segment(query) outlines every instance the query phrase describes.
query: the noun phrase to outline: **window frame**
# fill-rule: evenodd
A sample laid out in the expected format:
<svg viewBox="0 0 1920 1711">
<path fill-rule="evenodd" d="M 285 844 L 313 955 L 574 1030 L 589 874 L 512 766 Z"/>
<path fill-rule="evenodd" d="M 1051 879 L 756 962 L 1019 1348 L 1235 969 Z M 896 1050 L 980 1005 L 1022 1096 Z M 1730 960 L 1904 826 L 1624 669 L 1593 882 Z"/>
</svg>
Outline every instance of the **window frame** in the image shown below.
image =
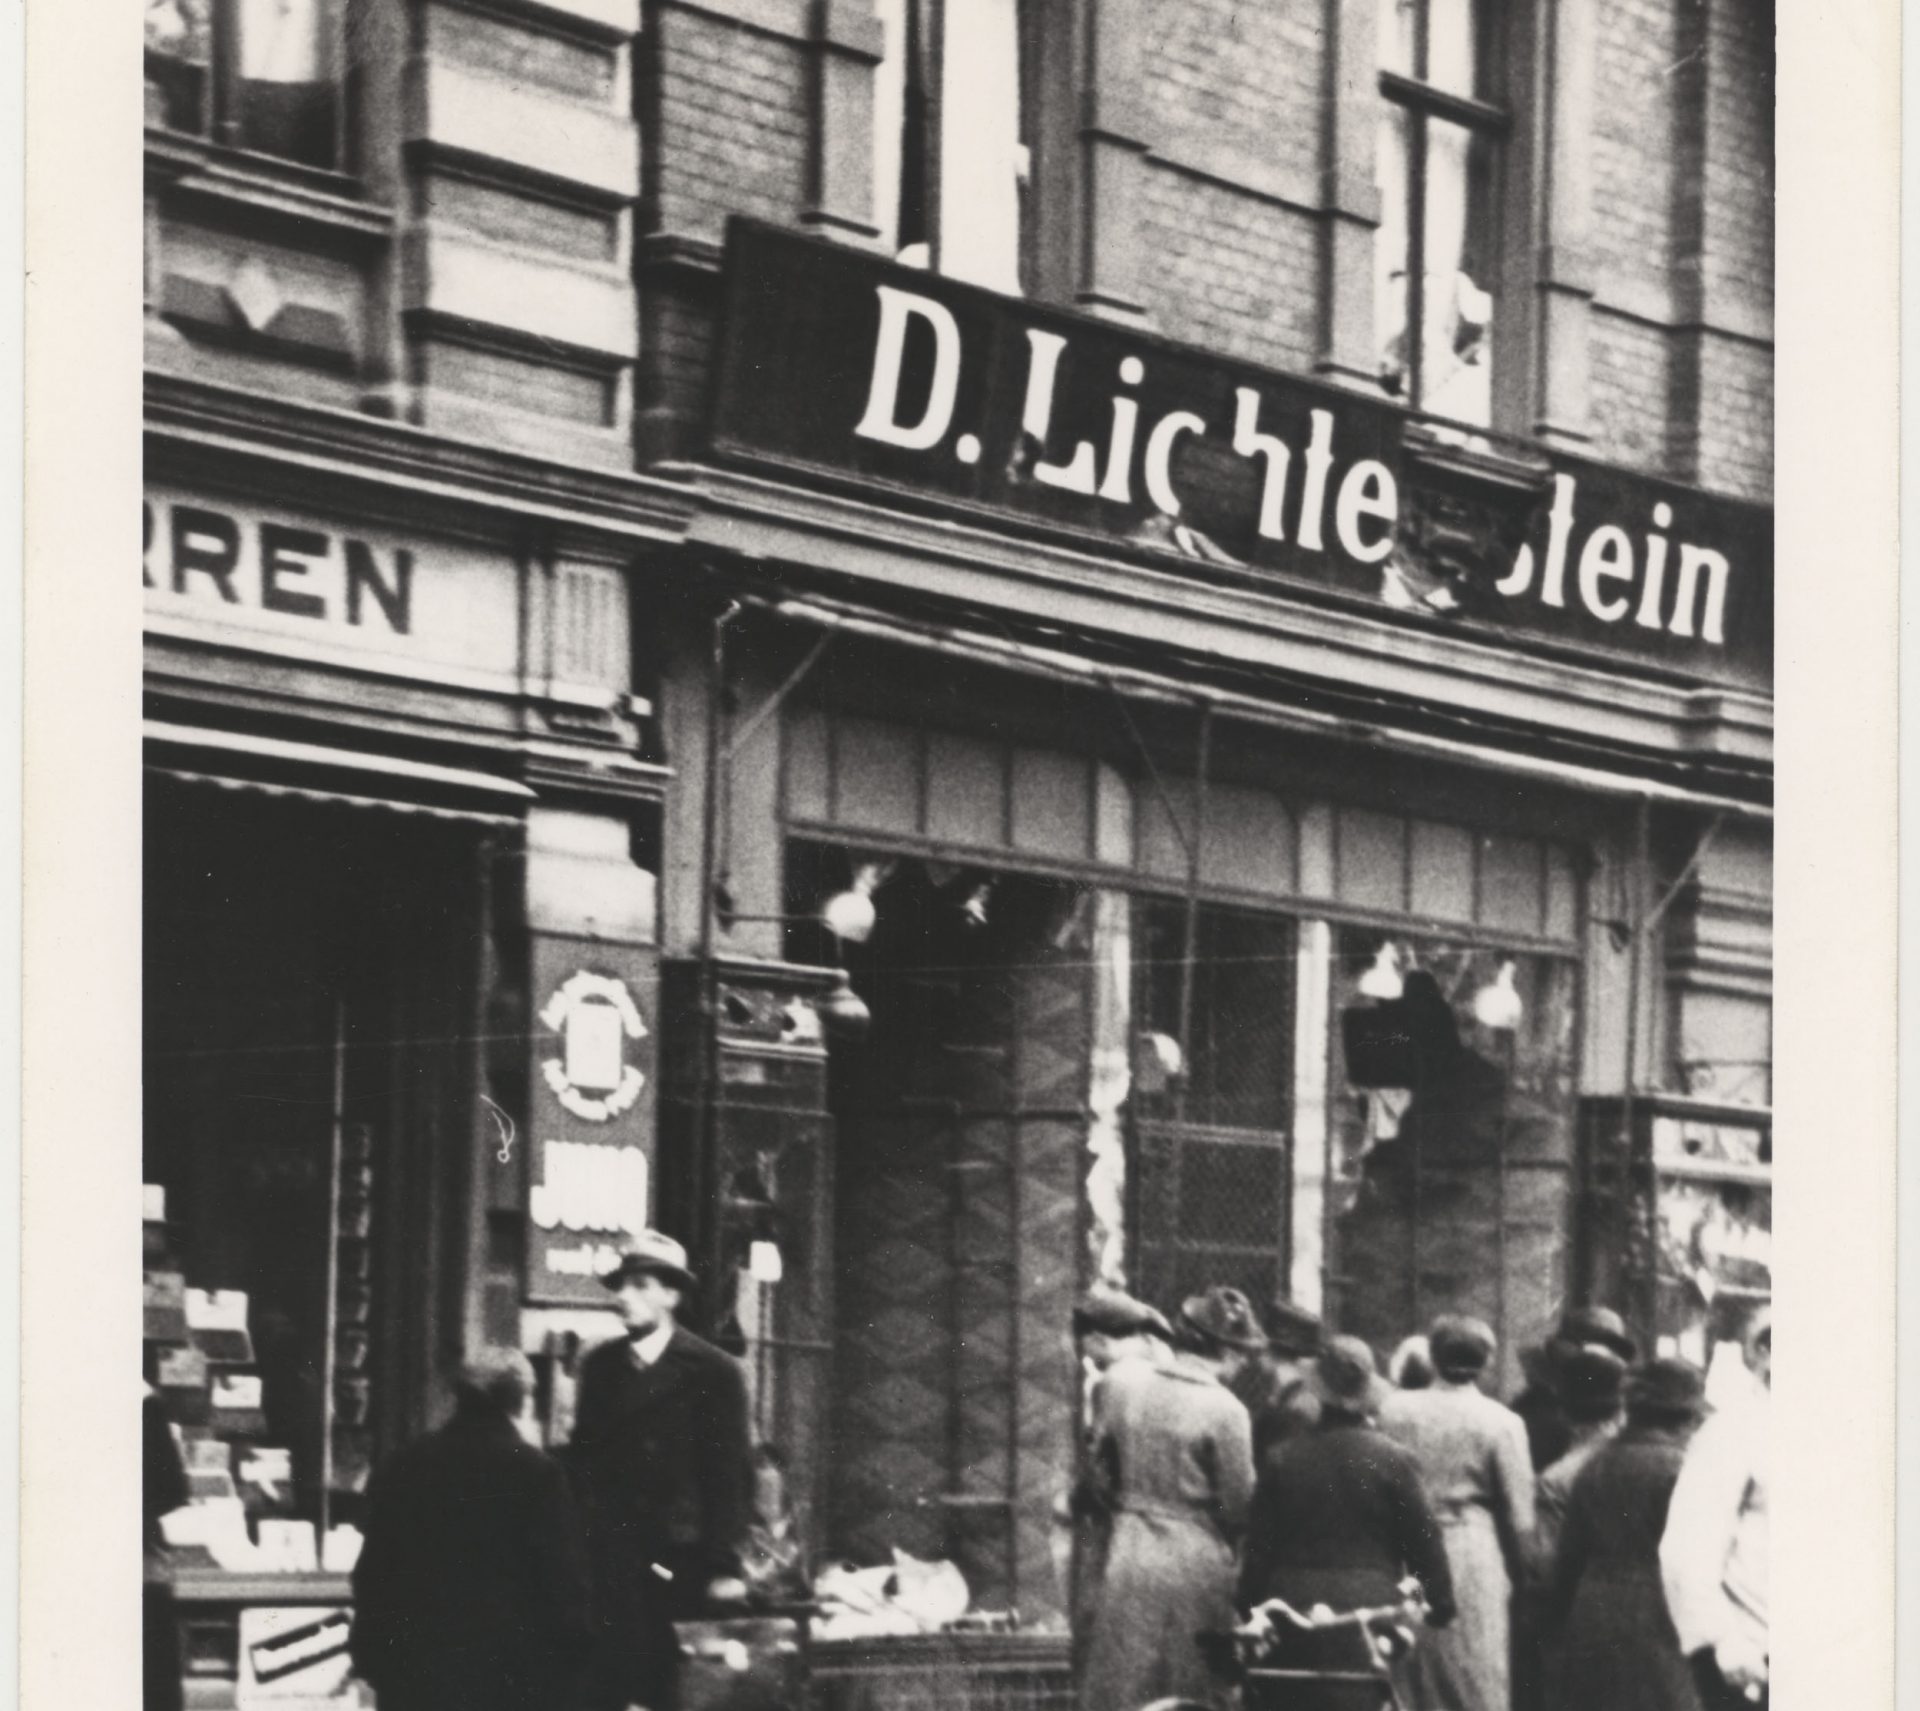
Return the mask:
<svg viewBox="0 0 1920 1711">
<path fill-rule="evenodd" d="M 273 164 L 275 169 L 336 181 L 355 179 L 358 170 L 356 124 L 350 45 L 361 0 L 311 0 L 317 12 L 321 76 L 311 81 L 314 89 L 327 91 L 330 145 L 324 162 L 261 146 L 257 136 L 249 136 L 248 89 L 251 81 L 244 76 L 244 0 L 204 0 L 205 60 L 170 54 L 148 43 L 144 56 L 148 85 L 182 82 L 180 67 L 191 67 L 199 72 L 196 123 L 188 127 L 162 120 L 154 127 L 170 138 L 191 139 L 245 156 L 250 161 Z"/>
<path fill-rule="evenodd" d="M 1475 140 L 1489 140 L 1496 150 L 1492 251 L 1500 259 L 1505 247 L 1507 184 L 1505 147 L 1516 129 L 1511 99 L 1504 106 L 1481 95 L 1464 95 L 1429 80 L 1432 0 L 1407 0 L 1413 11 L 1412 72 L 1377 67 L 1377 90 L 1381 99 L 1408 118 L 1405 186 L 1406 300 L 1403 321 L 1406 356 L 1401 402 L 1411 411 L 1477 431 L 1495 428 L 1499 397 L 1490 373 L 1499 345 L 1501 266 L 1495 265 L 1484 285 L 1493 296 L 1497 311 L 1487 333 L 1487 359 L 1490 365 L 1488 422 L 1437 416 L 1426 403 L 1426 230 L 1428 179 L 1428 125 L 1434 121 L 1455 125 Z M 1487 12 L 1476 35 L 1476 84 L 1507 89 L 1506 9 L 1501 0 L 1485 0 Z M 1373 359 L 1377 368 L 1383 353 L 1376 343 Z"/>
</svg>

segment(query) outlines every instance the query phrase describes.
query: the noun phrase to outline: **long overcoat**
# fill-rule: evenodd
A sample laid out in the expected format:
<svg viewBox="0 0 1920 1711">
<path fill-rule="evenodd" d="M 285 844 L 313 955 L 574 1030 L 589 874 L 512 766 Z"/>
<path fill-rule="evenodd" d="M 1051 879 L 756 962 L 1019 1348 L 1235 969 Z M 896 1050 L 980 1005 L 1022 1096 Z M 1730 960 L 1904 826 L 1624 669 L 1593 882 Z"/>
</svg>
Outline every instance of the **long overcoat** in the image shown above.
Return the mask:
<svg viewBox="0 0 1920 1711">
<path fill-rule="evenodd" d="M 1533 1474 L 1524 1427 L 1518 1416 L 1471 1385 L 1438 1380 L 1426 1390 L 1394 1392 L 1382 1407 L 1381 1430 L 1412 1453 L 1445 1541 L 1458 1613 L 1452 1626 L 1429 1636 L 1413 1655 L 1412 1698 L 1417 1711 L 1510 1711 L 1510 1601 L 1514 1582 L 1523 1573 L 1525 1544 L 1533 1529 Z"/>
<path fill-rule="evenodd" d="M 1166 1369 L 1135 1361 L 1113 1368 L 1106 1377 L 1095 1461 L 1110 1477 L 1112 1528 L 1092 1622 L 1080 1702 L 1087 1711 L 1130 1711 L 1162 1697 L 1224 1703 L 1225 1685 L 1210 1669 L 1198 1636 L 1226 1629 L 1234 1623 L 1235 1546 L 1244 1529 L 1254 1482 L 1250 1420 L 1244 1405 L 1202 1366 L 1182 1359 Z"/>
<path fill-rule="evenodd" d="M 595 1702 L 623 1710 L 630 1701 L 665 1711 L 674 1703 L 677 1655 L 672 1623 L 700 1615 L 706 1588 L 714 1578 L 737 1576 L 751 1514 L 752 1470 L 745 1377 L 733 1358 L 678 1326 L 656 1362 L 643 1366 L 623 1338 L 592 1349 L 582 1363 L 569 1460 L 584 1505 L 600 1629 L 599 1653 L 593 1672 Z"/>
<path fill-rule="evenodd" d="M 1670 1431 L 1632 1425 L 1593 1457 L 1574 1483 L 1546 1591 L 1544 1617 L 1560 1634 L 1559 1704 L 1563 1711 L 1700 1711 L 1700 1704 L 1667 1607 L 1660 1574 L 1659 1547 L 1684 1453 L 1683 1440 Z"/>
<path fill-rule="evenodd" d="M 377 1690 L 382 1711 L 569 1711 L 592 1631 L 587 1565 L 578 1519 L 563 1469 L 520 1438 L 511 1421 L 497 1411 L 468 1407 L 443 1427 L 405 1448 L 377 1473 L 369 1488 L 364 1544 L 353 1574 L 355 1617 L 350 1645 L 356 1671 Z"/>
<path fill-rule="evenodd" d="M 1239 1603 L 1248 1609 L 1276 1596 L 1303 1613 L 1321 1602 L 1338 1611 L 1392 1604 L 1407 1573 L 1419 1578 L 1436 1624 L 1451 1621 L 1454 1609 L 1451 1573 L 1441 1535 L 1410 1453 L 1355 1417 L 1326 1412 L 1315 1429 L 1273 1447 L 1262 1460 L 1241 1570 Z M 1282 1634 L 1283 1646 L 1274 1661 L 1281 1668 L 1356 1670 L 1366 1664 L 1358 1633 L 1349 1628 L 1326 1636 Z M 1296 1684 L 1285 1701 L 1293 1711 L 1345 1711 L 1346 1706 L 1372 1708 L 1380 1702 L 1376 1691 L 1354 1686 L 1324 1686 L 1315 1691 Z"/>
</svg>

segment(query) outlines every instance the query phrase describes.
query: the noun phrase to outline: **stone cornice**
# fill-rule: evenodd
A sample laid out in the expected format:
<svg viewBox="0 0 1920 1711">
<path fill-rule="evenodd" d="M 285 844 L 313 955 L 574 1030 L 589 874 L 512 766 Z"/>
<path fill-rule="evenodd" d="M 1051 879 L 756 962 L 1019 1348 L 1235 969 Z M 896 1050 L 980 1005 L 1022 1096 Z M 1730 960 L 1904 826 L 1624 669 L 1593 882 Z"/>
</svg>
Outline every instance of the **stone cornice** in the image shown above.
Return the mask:
<svg viewBox="0 0 1920 1711">
<path fill-rule="evenodd" d="M 687 487 L 655 476 L 564 465 L 487 444 L 455 440 L 380 417 L 313 405 L 151 372 L 144 387 L 148 471 L 167 480 L 215 480 L 220 486 L 267 483 L 291 497 L 305 496 L 327 509 L 349 502 L 368 515 L 386 514 L 417 526 L 430 518 L 448 526 L 497 530 L 502 516 L 588 549 L 670 542 L 683 535 L 693 499 Z"/>
</svg>

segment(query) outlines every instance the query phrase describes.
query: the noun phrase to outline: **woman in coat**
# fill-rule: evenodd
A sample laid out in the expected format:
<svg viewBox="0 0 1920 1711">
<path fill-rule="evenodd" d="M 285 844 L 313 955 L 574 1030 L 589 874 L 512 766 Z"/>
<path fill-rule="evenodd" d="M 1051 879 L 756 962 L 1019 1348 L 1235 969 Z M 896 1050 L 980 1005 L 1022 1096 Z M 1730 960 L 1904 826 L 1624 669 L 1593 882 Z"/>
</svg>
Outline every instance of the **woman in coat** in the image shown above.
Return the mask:
<svg viewBox="0 0 1920 1711">
<path fill-rule="evenodd" d="M 1234 1549 L 1245 1525 L 1254 1479 L 1249 1415 L 1226 1386 L 1243 1362 L 1266 1341 L 1245 1295 L 1217 1286 L 1183 1304 L 1175 1324 L 1175 1356 L 1165 1367 L 1134 1360 L 1111 1368 L 1104 1381 L 1094 1464 L 1104 1471 L 1112 1527 L 1091 1626 L 1080 1702 L 1090 1711 L 1130 1711 L 1162 1697 L 1223 1704 L 1225 1686 L 1209 1667 L 1198 1637 L 1234 1624 Z"/>
<path fill-rule="evenodd" d="M 1423 1494 L 1418 1471 L 1408 1453 L 1372 1428 L 1383 1394 L 1369 1346 L 1355 1337 L 1338 1336 L 1329 1340 L 1307 1375 L 1320 1409 L 1314 1430 L 1272 1448 L 1260 1469 L 1240 1583 L 1240 1605 L 1247 1611 L 1274 1597 L 1303 1612 L 1320 1603 L 1339 1611 L 1396 1603 L 1399 1584 L 1409 1571 L 1420 1580 L 1428 1602 L 1430 1627 L 1444 1627 L 1453 1617 L 1452 1579 L 1438 1524 Z M 1282 1668 L 1358 1670 L 1367 1662 L 1355 1628 L 1310 1634 L 1279 1627 L 1273 1663 Z M 1380 1695 L 1365 1683 L 1294 1688 L 1286 1703 L 1296 1711 L 1373 1711 Z"/>
<path fill-rule="evenodd" d="M 1428 1638 L 1413 1654 L 1412 1703 L 1419 1711 L 1510 1711 L 1510 1597 L 1524 1569 L 1526 1543 L 1533 1531 L 1533 1475 L 1524 1425 L 1515 1414 L 1476 1388 L 1496 1344 L 1491 1329 L 1479 1320 L 1444 1315 L 1428 1332 L 1436 1381 L 1425 1390 L 1393 1392 L 1381 1407 L 1381 1430 L 1412 1453 L 1444 1537 L 1458 1613 L 1453 1626 Z"/>
<path fill-rule="evenodd" d="M 1546 1591 L 1544 1620 L 1560 1631 L 1560 1711 L 1701 1711 L 1691 1675 L 1667 1608 L 1659 1560 L 1660 1544 L 1688 1438 L 1702 1411 L 1702 1380 L 1686 1362 L 1662 1359 L 1633 1374 L 1627 1385 L 1627 1426 L 1582 1470 L 1573 1487 Z"/>
</svg>

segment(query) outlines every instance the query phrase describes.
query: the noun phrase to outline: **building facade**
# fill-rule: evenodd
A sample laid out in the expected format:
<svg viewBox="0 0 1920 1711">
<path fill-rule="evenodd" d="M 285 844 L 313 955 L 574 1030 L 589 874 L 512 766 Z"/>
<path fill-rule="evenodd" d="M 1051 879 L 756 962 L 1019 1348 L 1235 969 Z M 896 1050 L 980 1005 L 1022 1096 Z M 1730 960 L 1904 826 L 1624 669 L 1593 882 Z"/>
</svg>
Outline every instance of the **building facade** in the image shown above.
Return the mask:
<svg viewBox="0 0 1920 1711">
<path fill-rule="evenodd" d="M 1058 1672 L 1051 1503 L 1072 1475 L 1079 1377 L 1064 1330 L 1081 1289 L 1120 1280 L 1164 1306 L 1215 1280 L 1306 1304 L 1385 1349 L 1444 1309 L 1478 1312 L 1500 1331 L 1502 1388 L 1568 1301 L 1602 1298 L 1700 1360 L 1770 1274 L 1772 12 L 1740 0 L 1177 0 L 173 0 L 147 8 L 146 1061 L 150 1361 L 211 1501 L 326 1529 L 352 1520 L 368 1466 L 435 1418 L 464 1347 L 516 1341 L 541 1359 L 547 1430 L 563 1439 L 576 1349 L 612 1328 L 595 1275 L 626 1231 L 659 1220 L 699 1257 L 699 1320 L 749 1361 L 759 1433 L 782 1450 L 817 1554 L 955 1560 L 980 1612 L 1019 1612 L 1001 1664 Z M 276 1572 L 224 1533 L 186 1663 L 205 1704 L 257 1690 L 241 1609 L 269 1649 L 288 1608 L 340 1600 L 338 1576 Z"/>
</svg>

